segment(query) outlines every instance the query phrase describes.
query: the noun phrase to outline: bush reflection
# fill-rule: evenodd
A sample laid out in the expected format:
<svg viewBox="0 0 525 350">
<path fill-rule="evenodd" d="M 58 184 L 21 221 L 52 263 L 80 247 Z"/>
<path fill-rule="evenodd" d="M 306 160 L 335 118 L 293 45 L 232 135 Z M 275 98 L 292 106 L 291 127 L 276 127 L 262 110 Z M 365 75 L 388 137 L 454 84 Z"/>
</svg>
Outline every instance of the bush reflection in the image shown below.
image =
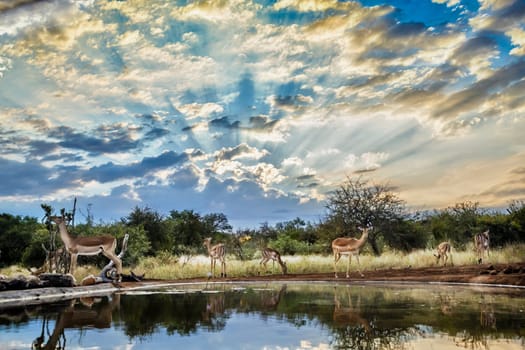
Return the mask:
<svg viewBox="0 0 525 350">
<path fill-rule="evenodd" d="M 387 288 L 370 286 L 328 285 L 269 284 L 246 286 L 237 289 L 231 285 L 211 285 L 199 290 L 176 290 L 170 289 L 144 294 L 114 295 L 110 297 L 80 299 L 65 303 L 44 306 L 0 310 L 0 324 L 21 324 L 37 316 L 41 321 L 41 327 L 33 342 L 33 349 L 65 349 L 68 345 L 63 331 L 67 329 L 116 328 L 130 339 L 146 339 L 160 333 L 171 335 L 190 336 L 200 331 L 219 332 L 227 326 L 230 318 L 239 314 L 291 324 L 298 328 L 313 324 L 329 333 L 328 344 L 331 348 L 378 349 L 389 348 L 414 348 L 414 340 L 442 336 L 450 338 L 456 346 L 471 348 L 489 348 L 489 340 L 500 339 L 520 340 L 523 347 L 525 323 L 525 299 L 522 291 L 501 294 L 479 290 L 455 288 L 423 288 L 405 287 Z"/>
</svg>

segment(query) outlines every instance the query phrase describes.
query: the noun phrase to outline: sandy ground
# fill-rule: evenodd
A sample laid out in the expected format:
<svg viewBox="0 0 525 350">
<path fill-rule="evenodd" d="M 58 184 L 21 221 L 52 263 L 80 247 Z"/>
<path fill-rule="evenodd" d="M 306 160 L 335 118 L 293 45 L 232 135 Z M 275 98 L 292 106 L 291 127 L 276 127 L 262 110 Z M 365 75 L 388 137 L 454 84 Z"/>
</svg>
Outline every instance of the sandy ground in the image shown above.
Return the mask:
<svg viewBox="0 0 525 350">
<path fill-rule="evenodd" d="M 363 271 L 365 277 L 361 277 L 355 270 L 350 272 L 349 278 L 347 279 L 344 272 L 339 272 L 339 278 L 335 278 L 333 273 L 311 274 L 288 274 L 284 275 L 280 274 L 241 277 L 213 278 L 214 281 L 313 281 L 361 282 L 371 281 L 429 283 L 460 283 L 483 284 L 525 287 L 525 262 L 521 263 L 505 264 L 489 264 L 462 266 L 430 267 L 420 268 L 390 269 L 370 271 Z M 145 279 L 143 283 L 158 282 L 195 282 L 206 281 L 206 279 L 195 278 L 191 279 L 168 281 L 167 280 L 157 281 Z M 137 282 L 123 282 L 121 285 L 122 288 L 137 286 Z"/>
</svg>

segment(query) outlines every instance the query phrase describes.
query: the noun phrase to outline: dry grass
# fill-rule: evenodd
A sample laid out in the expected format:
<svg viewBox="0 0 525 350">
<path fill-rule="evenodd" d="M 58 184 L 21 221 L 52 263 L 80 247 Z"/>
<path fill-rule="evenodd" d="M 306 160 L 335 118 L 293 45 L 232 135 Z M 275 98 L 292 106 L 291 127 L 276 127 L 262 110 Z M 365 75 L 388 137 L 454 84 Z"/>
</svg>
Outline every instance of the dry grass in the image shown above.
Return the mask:
<svg viewBox="0 0 525 350">
<path fill-rule="evenodd" d="M 136 274 L 146 272 L 149 278 L 170 279 L 175 279 L 197 277 L 206 277 L 210 271 L 210 259 L 206 256 L 183 257 L 169 261 L 160 261 L 156 258 L 144 259 L 134 270 Z M 378 257 L 363 254 L 360 258 L 360 266 L 363 271 L 387 268 L 424 267 L 433 266 L 437 263 L 432 250 L 418 250 L 408 254 L 403 254 L 396 252 L 387 252 Z M 288 267 L 288 272 L 293 274 L 314 273 L 324 273 L 333 272 L 333 257 L 329 255 L 303 255 L 299 256 L 282 256 Z M 229 255 L 227 259 L 227 274 L 232 277 L 239 276 L 251 276 L 270 273 L 281 273 L 279 265 L 272 266 L 272 261 L 267 264 L 268 271 L 264 271 L 259 264 L 259 260 L 240 261 Z M 525 243 L 494 250 L 486 261 L 492 263 L 507 263 L 522 262 L 525 255 Z M 476 263 L 476 255 L 471 251 L 458 251 L 452 250 L 452 265 L 470 265 Z M 338 269 L 344 271 L 347 257 L 343 257 L 338 265 Z M 355 269 L 357 263 L 354 258 L 351 264 L 351 269 Z M 216 276 L 220 271 L 220 267 L 216 266 Z"/>
<path fill-rule="evenodd" d="M 207 277 L 210 271 L 210 258 L 204 255 L 175 257 L 163 253 L 160 257 L 150 257 L 142 259 L 140 263 L 132 268 L 124 267 L 124 274 L 132 270 L 137 274 L 146 273 L 146 278 L 161 279 L 179 279 L 197 277 Z M 360 266 L 362 271 L 389 268 L 404 268 L 410 266 L 414 268 L 432 266 L 436 265 L 436 259 L 433 255 L 434 251 L 430 250 L 418 250 L 408 254 L 402 254 L 398 252 L 387 252 L 378 257 L 363 254 L 360 258 Z M 333 272 L 333 257 L 329 255 L 303 255 L 301 256 L 283 256 L 283 260 L 287 263 L 288 272 L 293 274 L 314 273 L 324 273 Z M 227 256 L 227 274 L 232 277 L 249 276 L 271 273 L 282 273 L 278 264 L 272 266 L 272 262 L 267 263 L 268 271 L 263 271 L 258 259 L 243 261 L 238 260 L 231 256 Z M 509 263 L 522 262 L 525 255 L 525 244 L 521 244 L 498 249 L 494 249 L 486 262 L 495 263 Z M 452 264 L 457 265 L 470 265 L 476 263 L 476 256 L 471 250 L 463 251 L 452 250 Z M 96 275 L 100 272 L 98 268 L 87 265 L 79 265 L 75 273 L 75 277 L 78 281 L 90 274 Z M 14 266 L 0 269 L 0 273 L 9 276 L 27 275 L 29 270 Z M 338 271 L 344 271 L 347 257 L 343 257 L 338 265 Z M 351 270 L 355 270 L 357 262 L 354 257 L 351 264 Z M 216 275 L 220 274 L 219 264 L 216 268 Z"/>
</svg>

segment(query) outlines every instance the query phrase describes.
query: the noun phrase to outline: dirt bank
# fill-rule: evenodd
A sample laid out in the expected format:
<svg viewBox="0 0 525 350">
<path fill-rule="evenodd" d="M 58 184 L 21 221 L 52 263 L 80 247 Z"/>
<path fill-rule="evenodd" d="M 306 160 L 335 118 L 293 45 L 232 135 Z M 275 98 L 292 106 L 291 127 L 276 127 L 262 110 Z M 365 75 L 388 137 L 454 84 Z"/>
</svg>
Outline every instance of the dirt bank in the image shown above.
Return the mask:
<svg viewBox="0 0 525 350">
<path fill-rule="evenodd" d="M 372 281 L 428 283 L 434 282 L 447 283 L 460 283 L 483 284 L 525 287 L 525 262 L 521 263 L 507 264 L 491 264 L 458 266 L 414 268 L 396 269 L 387 269 L 371 271 L 364 271 L 364 277 L 360 277 L 357 272 L 351 271 L 349 280 L 344 277 L 344 272 L 339 274 L 339 278 L 335 278 L 333 273 L 303 274 L 293 274 L 282 275 L 280 274 L 242 277 L 215 278 L 214 281 L 268 281 L 272 280 L 279 281 L 336 281 L 359 282 Z M 206 281 L 206 279 L 195 278 L 193 279 L 170 281 L 173 282 L 193 282 Z M 122 283 L 123 288 L 129 287 L 138 285 L 135 283 L 127 283 Z M 166 282 L 171 282 L 166 280 L 160 281 L 146 280 L 141 283 Z"/>
</svg>

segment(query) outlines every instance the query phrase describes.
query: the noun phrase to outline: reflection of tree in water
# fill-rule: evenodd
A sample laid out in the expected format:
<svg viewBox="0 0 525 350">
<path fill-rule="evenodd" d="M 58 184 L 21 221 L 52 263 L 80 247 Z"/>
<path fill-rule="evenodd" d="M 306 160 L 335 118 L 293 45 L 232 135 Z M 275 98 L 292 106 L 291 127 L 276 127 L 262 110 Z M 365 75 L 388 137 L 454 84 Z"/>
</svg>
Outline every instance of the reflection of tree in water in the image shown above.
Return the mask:
<svg viewBox="0 0 525 350">
<path fill-rule="evenodd" d="M 463 334 L 459 334 L 456 338 L 456 345 L 469 349 L 489 349 L 488 339 L 485 335 L 487 330 L 493 331 L 497 331 L 496 322 L 496 318 L 494 310 L 493 298 L 487 295 L 481 294 L 479 297 L 479 323 L 476 321 L 476 327 L 472 327 L 469 331 L 464 331 Z"/>
<path fill-rule="evenodd" d="M 345 287 L 334 288 L 334 300 L 333 321 L 331 325 L 333 333 L 333 338 L 330 345 L 335 349 L 404 349 L 407 338 L 414 337 L 421 332 L 416 328 L 408 325 L 405 326 L 401 325 L 385 324 L 382 318 L 378 318 L 375 314 L 377 305 L 381 305 L 386 301 L 379 295 L 365 295 L 361 293 L 355 293 L 355 290 Z M 406 316 L 397 314 L 401 317 Z"/>
<path fill-rule="evenodd" d="M 495 302 L 492 295 L 472 294 L 457 296 L 433 290 L 424 290 L 418 294 L 408 289 L 403 290 L 343 285 L 332 287 L 323 286 L 306 288 L 274 284 L 262 288 L 256 287 L 239 290 L 226 288 L 222 290 L 177 294 L 126 295 L 121 299 L 119 312 L 113 312 L 113 322 L 131 338 L 149 337 L 159 332 L 170 334 L 189 335 L 203 329 L 212 332 L 222 331 L 233 313 L 251 314 L 262 319 L 269 318 L 284 321 L 298 328 L 308 325 L 329 330 L 332 348 L 375 349 L 403 349 L 407 347 L 406 343 L 419 338 L 439 334 L 452 336 L 458 345 L 467 348 L 486 348 L 488 339 L 506 338 L 523 339 L 524 335 L 525 315 L 521 312 L 525 307 L 522 296 L 514 306 L 507 306 L 507 311 L 502 311 L 502 302 Z"/>
<path fill-rule="evenodd" d="M 504 311 L 498 308 L 493 301 L 493 295 L 481 296 L 479 300 L 471 298 L 477 294 L 471 294 L 455 297 L 453 292 L 451 298 L 445 296 L 441 293 L 433 293 L 428 290 L 420 295 L 412 293 L 398 293 L 379 288 L 360 289 L 353 287 L 334 288 L 334 318 L 332 323 L 326 319 L 322 319 L 323 323 L 328 324 L 333 333 L 331 347 L 341 349 L 349 348 L 356 349 L 404 349 L 409 347 L 408 342 L 424 337 L 432 337 L 438 334 L 447 335 L 455 339 L 456 345 L 471 349 L 488 349 L 488 339 L 524 339 L 525 319 L 520 313 L 524 306 L 522 297 L 520 306 L 514 306 L 514 311 Z"/>
<path fill-rule="evenodd" d="M 361 307 L 361 296 L 359 295 L 353 298 L 348 288 L 334 288 L 334 303 L 333 320 L 334 336 L 331 344 L 333 348 L 351 349 L 373 349 L 373 331 L 371 323 L 367 319 L 362 316 Z"/>
<path fill-rule="evenodd" d="M 126 334 L 132 338 L 137 337 L 145 337 L 158 332 L 160 328 L 165 328 L 168 334 L 190 335 L 200 329 L 205 329 L 209 331 L 221 331 L 225 327 L 228 320 L 233 312 L 254 313 L 265 315 L 275 314 L 281 299 L 287 289 L 284 284 L 278 289 L 232 291 L 228 290 L 178 294 L 153 294 L 145 296 L 135 295 L 127 295 L 122 301 L 121 321 Z"/>
<path fill-rule="evenodd" d="M 199 293 L 186 293 L 184 294 L 154 294 L 146 296 L 140 296 L 128 295 L 123 300 L 123 311 L 121 315 L 125 332 L 130 338 L 149 336 L 159 331 L 159 328 L 165 328 L 168 334 L 172 334 L 177 333 L 181 335 L 188 335 L 197 331 L 200 326 L 212 331 L 218 331 L 224 328 L 225 324 L 225 320 L 229 315 L 223 311 L 219 312 L 209 310 L 208 300 Z M 225 294 L 221 293 L 215 297 L 220 295 L 223 299 Z"/>
</svg>

